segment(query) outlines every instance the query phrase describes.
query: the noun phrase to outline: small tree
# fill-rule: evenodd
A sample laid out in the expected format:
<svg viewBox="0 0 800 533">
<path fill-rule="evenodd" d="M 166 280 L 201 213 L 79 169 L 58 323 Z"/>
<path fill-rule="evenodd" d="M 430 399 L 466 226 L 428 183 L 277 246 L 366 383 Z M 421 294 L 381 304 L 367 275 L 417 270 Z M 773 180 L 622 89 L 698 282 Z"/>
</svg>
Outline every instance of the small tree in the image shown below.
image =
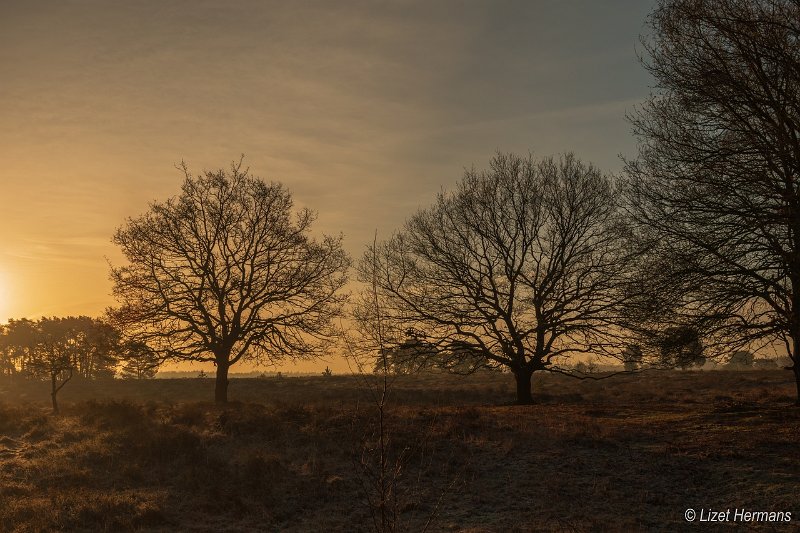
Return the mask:
<svg viewBox="0 0 800 533">
<path fill-rule="evenodd" d="M 628 345 L 623 352 L 622 357 L 625 371 L 633 372 L 641 368 L 644 357 L 643 351 L 639 345 Z"/>
<path fill-rule="evenodd" d="M 49 377 L 51 384 L 51 393 L 52 409 L 55 414 L 59 412 L 57 397 L 58 392 L 72 379 L 74 372 L 78 365 L 78 341 L 76 337 L 77 332 L 74 324 L 70 324 L 68 320 L 55 318 L 42 318 L 37 325 L 37 334 L 33 345 L 31 366 L 35 374 Z"/>
<path fill-rule="evenodd" d="M 121 349 L 120 358 L 123 363 L 119 373 L 123 379 L 150 379 L 154 378 L 162 362 L 157 353 L 145 344 L 138 342 L 128 342 L 123 345 Z"/>
<path fill-rule="evenodd" d="M 380 302 L 377 278 L 365 280 L 369 287 L 357 294 L 357 303 L 352 308 L 353 327 L 345 338 L 348 362 L 353 362 L 375 408 L 374 420 L 367 423 L 358 454 L 354 461 L 364 496 L 364 502 L 372 518 L 372 530 L 379 532 L 404 531 L 409 529 L 403 522 L 402 507 L 415 506 L 415 501 L 401 501 L 414 491 L 402 490 L 402 486 L 408 477 L 406 471 L 412 448 L 408 446 L 398 447 L 393 439 L 391 406 L 389 401 L 391 387 L 397 374 L 406 370 L 415 371 L 427 361 L 424 354 L 414 352 L 427 346 L 422 333 L 412 328 L 397 328 L 398 324 L 386 320 Z M 386 346 L 390 342 L 396 346 L 407 344 L 411 353 L 406 357 L 401 356 L 399 369 L 390 360 L 393 351 Z M 426 532 L 438 513 L 445 492 L 454 484 L 455 480 L 442 493 L 430 511 L 426 521 L 419 531 Z M 365 261 L 370 261 L 377 267 L 377 233 L 369 256 L 365 256 Z M 373 374 L 365 372 L 374 357 L 378 358 Z M 374 268 L 372 272 L 377 274 L 378 269 Z"/>
<path fill-rule="evenodd" d="M 94 379 L 113 378 L 115 374 L 115 368 L 118 362 L 120 337 L 119 330 L 109 323 L 100 319 L 82 316 L 67 318 L 78 337 L 77 342 L 80 347 L 78 351 L 75 370 L 77 375 L 86 379 Z"/>
<path fill-rule="evenodd" d="M 435 346 L 425 340 L 420 332 L 410 329 L 406 333 L 406 338 L 394 346 L 381 348 L 376 356 L 374 372 L 379 373 L 386 371 L 393 374 L 410 374 L 425 370 L 431 370 L 436 368 L 436 359 L 437 351 Z"/>
<path fill-rule="evenodd" d="M 29 358 L 27 367 L 30 374 L 35 377 L 42 377 L 48 379 L 51 384 L 51 400 L 53 413 L 59 413 L 57 394 L 73 377 L 78 364 L 80 339 L 80 332 L 73 320 L 69 318 L 53 318 L 41 318 L 34 323 L 34 329 L 23 338 L 18 338 L 23 344 L 17 346 L 25 349 L 28 353 Z"/>
<path fill-rule="evenodd" d="M 130 340 L 147 344 L 162 358 L 214 363 L 216 367 L 215 401 L 227 402 L 228 369 L 243 359 L 259 362 L 275 362 L 284 357 L 309 357 L 320 355 L 336 334 L 331 320 L 340 313 L 344 299 L 339 290 L 344 286 L 349 260 L 339 238 L 325 236 L 319 241 L 309 235 L 315 215 L 306 209 L 294 212 L 291 195 L 282 185 L 265 183 L 241 168 L 241 161 L 228 171 L 206 172 L 200 176 L 192 176 L 183 164 L 185 178 L 180 195 L 161 203 L 153 203 L 146 214 L 129 220 L 117 231 L 113 239 L 125 255 L 128 265 L 111 268 L 114 294 L 122 305 L 112 313 Z"/>
<path fill-rule="evenodd" d="M 668 368 L 676 368 L 687 369 L 694 366 L 701 366 L 705 364 L 704 347 L 697 330 L 687 326 L 674 326 L 666 329 L 658 340 L 658 345 L 660 353 L 660 364 Z"/>
<path fill-rule="evenodd" d="M 31 377 L 32 350 L 37 329 L 36 323 L 28 319 L 11 319 L 0 331 L 0 353 L 2 353 L 4 373 L 10 376 L 20 376 Z"/>
</svg>

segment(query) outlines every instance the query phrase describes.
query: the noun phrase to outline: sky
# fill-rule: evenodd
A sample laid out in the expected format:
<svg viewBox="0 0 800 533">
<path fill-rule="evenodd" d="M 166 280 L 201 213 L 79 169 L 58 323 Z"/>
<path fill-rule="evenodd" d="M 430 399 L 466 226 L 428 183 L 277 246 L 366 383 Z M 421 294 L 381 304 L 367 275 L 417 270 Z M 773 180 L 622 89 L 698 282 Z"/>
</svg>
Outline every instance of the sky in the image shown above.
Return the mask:
<svg viewBox="0 0 800 533">
<path fill-rule="evenodd" d="M 358 258 L 375 234 L 386 238 L 417 210 L 432 203 L 437 192 L 452 188 L 468 167 L 485 168 L 495 151 L 546 156 L 569 151 L 609 172 L 621 171 L 620 155 L 635 156 L 636 144 L 624 115 L 648 95 L 652 81 L 638 61 L 639 39 L 653 0 L 404 1 L 209 1 L 1 0 L 0 11 L 0 322 L 8 318 L 100 314 L 113 303 L 108 264 L 119 265 L 123 259 L 110 240 L 117 226 L 146 211 L 150 202 L 177 195 L 184 175 L 174 167 L 183 159 L 194 173 L 224 168 L 242 155 L 254 176 L 286 184 L 298 205 L 316 210 L 318 232 L 344 235 L 345 249 Z"/>
</svg>

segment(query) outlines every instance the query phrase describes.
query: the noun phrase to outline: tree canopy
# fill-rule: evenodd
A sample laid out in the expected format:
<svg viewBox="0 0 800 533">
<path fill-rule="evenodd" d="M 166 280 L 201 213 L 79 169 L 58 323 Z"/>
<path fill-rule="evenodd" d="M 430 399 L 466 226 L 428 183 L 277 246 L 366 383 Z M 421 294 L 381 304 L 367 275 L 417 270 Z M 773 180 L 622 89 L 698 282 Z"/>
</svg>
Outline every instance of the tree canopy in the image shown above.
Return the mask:
<svg viewBox="0 0 800 533">
<path fill-rule="evenodd" d="M 700 329 L 709 349 L 728 352 L 743 347 L 754 348 L 781 341 L 793 360 L 799 395 L 800 369 L 796 359 L 800 332 L 800 106 L 800 4 L 787 0 L 662 0 L 649 19 L 650 35 L 645 41 L 644 65 L 657 81 L 653 95 L 630 117 L 639 141 L 638 159 L 626 162 L 632 217 L 640 223 L 654 258 L 648 284 L 672 310 L 662 316 L 671 322 Z"/>
<path fill-rule="evenodd" d="M 509 154 L 497 154 L 486 172 L 468 171 L 453 193 L 441 192 L 433 206 L 418 212 L 389 240 L 369 248 L 359 266 L 361 281 L 374 283 L 379 303 L 375 306 L 369 297 L 362 299 L 362 323 L 375 318 L 370 311 L 379 308 L 396 333 L 413 329 L 448 367 L 463 358 L 479 356 L 483 366 L 510 368 L 517 378 L 517 402 L 531 402 L 531 375 L 538 370 L 564 371 L 558 364 L 572 354 L 620 351 L 622 308 L 627 298 L 627 275 L 633 265 L 625 247 L 614 183 L 594 167 L 569 154 L 556 158 L 524 158 Z"/>
<path fill-rule="evenodd" d="M 26 319 L 12 320 L 0 330 L 0 354 L 6 374 L 48 379 L 51 383 L 51 396 L 53 411 L 58 412 L 57 393 L 76 375 L 86 378 L 113 378 L 118 355 L 117 347 L 118 335 L 115 329 L 103 321 L 84 316 L 74 317 L 44 317 L 35 321 Z"/>
<path fill-rule="evenodd" d="M 267 183 L 249 174 L 238 162 L 229 169 L 193 176 L 183 164 L 185 179 L 179 196 L 153 203 L 145 214 L 128 220 L 113 236 L 128 262 L 111 270 L 114 294 L 121 305 L 112 314 L 130 340 L 144 343 L 164 358 L 212 362 L 217 366 L 216 401 L 227 401 L 228 368 L 244 358 L 267 364 L 283 359 L 319 355 L 334 335 L 332 319 L 338 315 L 345 298 L 340 291 L 345 284 L 349 259 L 341 244 L 341 237 L 322 236 L 318 241 L 310 233 L 315 214 L 307 209 L 294 210 L 291 194 L 279 183 Z"/>
</svg>

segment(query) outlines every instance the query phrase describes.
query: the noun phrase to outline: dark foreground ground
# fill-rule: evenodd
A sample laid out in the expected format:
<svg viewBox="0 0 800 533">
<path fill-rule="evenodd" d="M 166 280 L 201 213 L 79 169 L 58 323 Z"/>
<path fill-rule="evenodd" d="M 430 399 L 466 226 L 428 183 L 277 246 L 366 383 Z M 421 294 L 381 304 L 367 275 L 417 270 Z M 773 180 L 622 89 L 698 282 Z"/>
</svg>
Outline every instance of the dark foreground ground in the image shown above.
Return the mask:
<svg viewBox="0 0 800 533">
<path fill-rule="evenodd" d="M 537 378 L 537 406 L 503 405 L 512 398 L 513 382 L 509 375 L 403 377 L 392 384 L 387 415 L 389 438 L 388 478 L 396 478 L 396 497 L 390 499 L 387 511 L 397 513 L 397 531 L 461 531 L 706 531 L 729 530 L 786 531 L 800 529 L 800 409 L 792 407 L 794 388 L 789 371 L 746 372 L 668 372 L 580 382 L 559 375 Z M 205 401 L 213 396 L 213 381 L 196 379 L 101 383 L 69 383 L 63 391 L 61 417 L 48 414 L 47 384 L 0 382 L 0 531 L 355 531 L 372 529 L 379 455 L 375 449 L 376 411 L 365 384 L 355 377 L 232 380 L 230 390 L 231 404 L 221 409 Z M 738 509 L 792 512 L 791 523 L 700 524 L 700 509 Z M 697 521 L 688 524 L 683 516 L 688 507 L 698 511 Z"/>
</svg>

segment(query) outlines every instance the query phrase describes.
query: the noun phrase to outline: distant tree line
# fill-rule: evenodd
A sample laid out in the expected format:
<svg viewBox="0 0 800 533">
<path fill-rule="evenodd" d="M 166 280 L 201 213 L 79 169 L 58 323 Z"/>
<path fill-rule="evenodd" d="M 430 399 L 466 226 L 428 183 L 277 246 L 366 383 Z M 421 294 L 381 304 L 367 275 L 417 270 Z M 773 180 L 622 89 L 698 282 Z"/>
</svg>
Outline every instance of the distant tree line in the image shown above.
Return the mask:
<svg viewBox="0 0 800 533">
<path fill-rule="evenodd" d="M 101 320 L 85 316 L 71 317 L 46 317 L 36 320 L 10 320 L 7 325 L 0 326 L 0 373 L 7 378 L 20 378 L 50 381 L 51 387 L 51 396 L 53 411 L 58 412 L 57 394 L 71 379 L 107 379 L 115 377 L 144 379 L 154 377 L 160 362 L 153 351 L 144 345 L 125 341 L 117 328 Z"/>
<path fill-rule="evenodd" d="M 445 372 L 457 374 L 469 374 L 482 369 L 497 369 L 487 365 L 484 357 L 479 353 L 472 350 L 466 345 L 460 346 L 456 345 L 447 350 L 442 349 L 424 339 L 420 333 L 412 329 L 406 332 L 406 338 L 397 345 L 385 346 L 375 357 L 373 372 L 377 373 L 402 374 L 413 374 L 421 372 Z"/>
</svg>

